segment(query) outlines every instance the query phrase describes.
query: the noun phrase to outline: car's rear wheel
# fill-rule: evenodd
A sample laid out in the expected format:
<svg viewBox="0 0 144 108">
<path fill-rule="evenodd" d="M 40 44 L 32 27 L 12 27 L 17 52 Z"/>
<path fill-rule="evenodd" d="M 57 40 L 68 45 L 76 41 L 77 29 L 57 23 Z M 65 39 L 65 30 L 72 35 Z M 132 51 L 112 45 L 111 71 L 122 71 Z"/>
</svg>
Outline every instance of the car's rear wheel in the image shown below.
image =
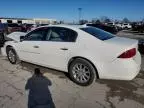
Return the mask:
<svg viewBox="0 0 144 108">
<path fill-rule="evenodd" d="M 10 48 L 7 48 L 7 54 L 8 60 L 9 60 L 11 64 L 16 64 L 18 62 L 18 58 L 16 53 L 14 49 L 12 47 L 8 47 Z"/>
<path fill-rule="evenodd" d="M 74 60 L 73 60 L 71 64 L 70 63 L 69 72 L 70 76 L 73 81 L 78 84 L 82 86 L 87 86 L 91 84 L 93 84 L 91 83 L 95 80 L 96 76 L 96 72 L 95 69 L 91 63 L 84 59 L 79 58 Z"/>
</svg>

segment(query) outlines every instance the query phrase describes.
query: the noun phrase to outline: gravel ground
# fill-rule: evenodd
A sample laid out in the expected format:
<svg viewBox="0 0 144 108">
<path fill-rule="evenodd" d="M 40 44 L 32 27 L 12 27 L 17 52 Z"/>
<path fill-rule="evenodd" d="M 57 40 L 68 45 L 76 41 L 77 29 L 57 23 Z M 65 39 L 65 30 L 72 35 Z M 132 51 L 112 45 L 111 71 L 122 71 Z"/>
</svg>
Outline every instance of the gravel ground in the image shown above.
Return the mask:
<svg viewBox="0 0 144 108">
<path fill-rule="evenodd" d="M 30 79 L 33 79 L 33 70 L 38 67 L 39 67 L 44 74 L 43 80 L 43 83 L 39 82 L 39 79 L 34 79 L 35 82 L 37 82 L 36 87 L 46 88 L 45 87 L 46 84 L 47 91 L 48 93 L 45 92 L 45 90 L 41 89 L 43 92 L 39 93 L 39 91 L 37 91 L 39 96 L 45 96 L 42 94 L 47 94 L 52 98 L 54 105 L 55 103 L 56 108 L 129 108 L 127 107 L 134 108 L 144 108 L 144 66 L 143 64 L 139 74 L 134 80 L 130 81 L 126 81 L 104 80 L 98 80 L 94 83 L 91 85 L 87 87 L 82 87 L 77 85 L 71 81 L 69 79 L 65 73 L 38 66 L 29 63 L 23 62 L 19 64 L 15 65 L 10 64 L 6 57 L 0 56 L 0 108 L 27 108 L 27 104 L 30 99 L 28 96 L 30 93 L 28 90 L 24 90 L 26 89 Z M 48 108 L 41 104 L 34 108 Z M 142 61 L 144 64 L 144 57 L 142 57 Z M 37 96 L 34 98 L 38 100 Z M 121 34 L 123 35 L 125 33 L 118 33 Z M 41 101 L 40 99 L 39 102 Z"/>
</svg>

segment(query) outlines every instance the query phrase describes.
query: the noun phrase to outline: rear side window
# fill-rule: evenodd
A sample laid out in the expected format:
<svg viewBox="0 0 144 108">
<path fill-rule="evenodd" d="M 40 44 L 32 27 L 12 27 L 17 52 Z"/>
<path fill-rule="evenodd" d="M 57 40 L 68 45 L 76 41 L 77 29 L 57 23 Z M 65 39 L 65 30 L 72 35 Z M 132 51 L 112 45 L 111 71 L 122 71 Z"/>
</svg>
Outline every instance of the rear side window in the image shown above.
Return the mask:
<svg viewBox="0 0 144 108">
<path fill-rule="evenodd" d="M 88 33 L 101 40 L 107 40 L 112 38 L 115 36 L 112 34 L 97 28 L 93 27 L 87 27 L 85 28 L 79 28 L 82 30 Z"/>
<path fill-rule="evenodd" d="M 76 40 L 77 34 L 78 33 L 70 29 L 62 27 L 52 27 L 48 32 L 48 34 L 46 38 L 46 40 L 52 41 L 65 42 L 75 42 Z"/>
</svg>

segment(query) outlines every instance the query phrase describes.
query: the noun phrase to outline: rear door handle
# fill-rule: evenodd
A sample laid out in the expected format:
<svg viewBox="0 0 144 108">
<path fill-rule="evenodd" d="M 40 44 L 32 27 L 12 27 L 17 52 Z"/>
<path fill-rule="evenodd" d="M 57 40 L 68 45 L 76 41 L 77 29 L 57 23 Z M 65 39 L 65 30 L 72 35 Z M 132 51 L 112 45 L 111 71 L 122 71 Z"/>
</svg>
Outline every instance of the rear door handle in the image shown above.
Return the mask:
<svg viewBox="0 0 144 108">
<path fill-rule="evenodd" d="M 35 48 L 39 48 L 39 46 L 32 46 Z"/>
<path fill-rule="evenodd" d="M 68 48 L 59 48 L 62 50 L 68 50 Z"/>
</svg>

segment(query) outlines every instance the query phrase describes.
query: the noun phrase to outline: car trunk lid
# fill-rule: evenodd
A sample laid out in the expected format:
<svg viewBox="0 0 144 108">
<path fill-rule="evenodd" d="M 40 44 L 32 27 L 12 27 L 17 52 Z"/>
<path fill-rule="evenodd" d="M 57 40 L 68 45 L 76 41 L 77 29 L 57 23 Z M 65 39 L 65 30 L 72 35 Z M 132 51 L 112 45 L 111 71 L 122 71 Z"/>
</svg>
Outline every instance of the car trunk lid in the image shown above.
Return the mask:
<svg viewBox="0 0 144 108">
<path fill-rule="evenodd" d="M 113 53 L 108 53 L 111 55 L 108 55 L 112 57 L 112 59 L 116 59 L 117 58 L 122 54 L 134 48 L 136 49 L 136 54 L 138 50 L 137 51 L 138 47 L 138 41 L 133 39 L 119 37 L 115 37 L 108 40 L 105 40 L 106 43 L 109 48 L 112 49 L 109 51 Z"/>
</svg>

